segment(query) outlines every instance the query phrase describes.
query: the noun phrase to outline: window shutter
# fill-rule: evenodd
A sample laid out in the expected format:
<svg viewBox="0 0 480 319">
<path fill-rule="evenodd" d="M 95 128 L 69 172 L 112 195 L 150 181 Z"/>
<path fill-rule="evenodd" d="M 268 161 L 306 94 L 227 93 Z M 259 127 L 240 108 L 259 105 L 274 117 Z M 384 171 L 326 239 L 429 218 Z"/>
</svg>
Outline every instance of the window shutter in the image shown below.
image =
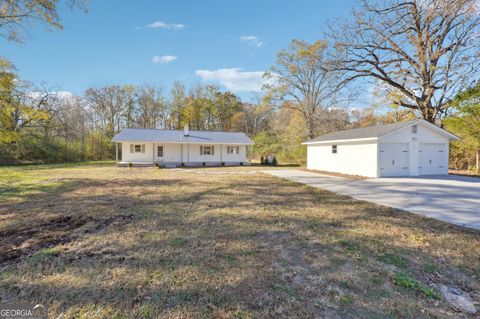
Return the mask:
<svg viewBox="0 0 480 319">
<path fill-rule="evenodd" d="M 134 151 L 134 145 L 132 144 L 130 144 L 130 153 L 133 153 Z"/>
<path fill-rule="evenodd" d="M 211 154 L 213 157 L 214 153 L 214 147 L 212 144 L 211 149 Z"/>
<path fill-rule="evenodd" d="M 141 149 L 143 154 L 144 152 L 145 154 L 145 144 L 142 144 Z"/>
<path fill-rule="evenodd" d="M 203 146 L 200 146 L 200 155 L 203 155 Z"/>
</svg>

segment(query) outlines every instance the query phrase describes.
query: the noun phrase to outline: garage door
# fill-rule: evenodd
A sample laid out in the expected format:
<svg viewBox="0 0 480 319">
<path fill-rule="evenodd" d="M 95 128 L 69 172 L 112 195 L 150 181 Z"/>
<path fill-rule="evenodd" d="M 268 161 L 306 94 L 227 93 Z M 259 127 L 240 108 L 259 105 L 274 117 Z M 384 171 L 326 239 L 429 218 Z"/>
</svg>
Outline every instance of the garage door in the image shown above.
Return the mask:
<svg viewBox="0 0 480 319">
<path fill-rule="evenodd" d="M 408 144 L 398 143 L 385 143 L 380 145 L 380 156 L 379 160 L 380 168 L 380 177 L 397 176 L 408 176 Z"/>
<path fill-rule="evenodd" d="M 420 143 L 419 150 L 419 167 L 420 175 L 448 174 L 448 158 L 446 152 L 447 148 L 445 143 Z"/>
</svg>

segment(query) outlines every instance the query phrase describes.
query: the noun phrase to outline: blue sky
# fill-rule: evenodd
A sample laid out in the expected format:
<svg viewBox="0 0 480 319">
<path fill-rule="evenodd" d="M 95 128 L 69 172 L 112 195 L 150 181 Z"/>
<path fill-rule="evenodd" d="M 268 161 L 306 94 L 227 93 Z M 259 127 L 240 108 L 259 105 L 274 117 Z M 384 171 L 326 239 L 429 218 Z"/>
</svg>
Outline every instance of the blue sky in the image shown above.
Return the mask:
<svg viewBox="0 0 480 319">
<path fill-rule="evenodd" d="M 157 83 L 163 85 L 167 92 L 174 81 L 178 80 L 189 86 L 199 83 L 216 83 L 225 89 L 230 89 L 247 101 L 253 96 L 251 92 L 258 88 L 259 74 L 274 64 L 276 52 L 287 46 L 291 39 L 295 38 L 313 41 L 321 38 L 324 25 L 338 17 L 347 17 L 355 0 L 328 1 L 312 0 L 297 1 L 277 0 L 236 1 L 232 0 L 149 1 L 145 0 L 91 0 L 88 14 L 78 10 L 62 9 L 61 14 L 64 30 L 47 31 L 43 25 L 34 25 L 25 37 L 22 44 L 1 42 L 4 56 L 15 64 L 22 78 L 38 84 L 43 83 L 54 89 L 79 94 L 92 85 Z"/>
</svg>

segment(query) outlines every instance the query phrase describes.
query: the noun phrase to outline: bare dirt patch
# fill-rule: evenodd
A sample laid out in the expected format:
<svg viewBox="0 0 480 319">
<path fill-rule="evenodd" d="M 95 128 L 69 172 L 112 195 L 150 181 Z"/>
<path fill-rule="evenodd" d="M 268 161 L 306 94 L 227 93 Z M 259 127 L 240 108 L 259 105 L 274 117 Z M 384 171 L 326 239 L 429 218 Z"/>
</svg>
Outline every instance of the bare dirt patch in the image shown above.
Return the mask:
<svg viewBox="0 0 480 319">
<path fill-rule="evenodd" d="M 5 262 L 11 261 L 17 258 L 34 253 L 44 248 L 66 243 L 69 239 L 68 233 L 73 230 L 84 225 L 86 222 L 84 218 L 74 218 L 70 216 L 64 216 L 51 219 L 41 224 L 30 226 L 18 229 L 9 229 L 2 231 L 0 241 L 0 246 L 4 248 L 3 252 L 0 255 L 0 265 Z"/>
</svg>

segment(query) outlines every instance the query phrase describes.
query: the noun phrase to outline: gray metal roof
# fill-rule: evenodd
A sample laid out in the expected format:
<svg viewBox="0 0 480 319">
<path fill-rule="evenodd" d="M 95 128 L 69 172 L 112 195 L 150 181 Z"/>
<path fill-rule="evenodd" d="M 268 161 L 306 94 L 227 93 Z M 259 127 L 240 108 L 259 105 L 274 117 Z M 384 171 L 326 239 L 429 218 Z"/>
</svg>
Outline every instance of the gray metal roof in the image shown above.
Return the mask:
<svg viewBox="0 0 480 319">
<path fill-rule="evenodd" d="M 244 133 L 238 132 L 203 131 L 189 131 L 189 136 L 184 136 L 184 130 L 169 130 L 149 129 L 127 128 L 124 129 L 113 138 L 112 141 L 117 142 L 127 141 L 136 142 L 154 142 L 177 143 L 202 143 L 225 144 L 255 144 Z"/>
<path fill-rule="evenodd" d="M 394 131 L 401 128 L 417 122 L 421 122 L 421 120 L 417 119 L 412 121 L 394 123 L 369 127 L 338 131 L 323 135 L 308 141 L 304 143 L 318 142 L 338 140 L 348 140 L 353 139 L 372 138 L 379 137 L 386 134 Z"/>
</svg>

